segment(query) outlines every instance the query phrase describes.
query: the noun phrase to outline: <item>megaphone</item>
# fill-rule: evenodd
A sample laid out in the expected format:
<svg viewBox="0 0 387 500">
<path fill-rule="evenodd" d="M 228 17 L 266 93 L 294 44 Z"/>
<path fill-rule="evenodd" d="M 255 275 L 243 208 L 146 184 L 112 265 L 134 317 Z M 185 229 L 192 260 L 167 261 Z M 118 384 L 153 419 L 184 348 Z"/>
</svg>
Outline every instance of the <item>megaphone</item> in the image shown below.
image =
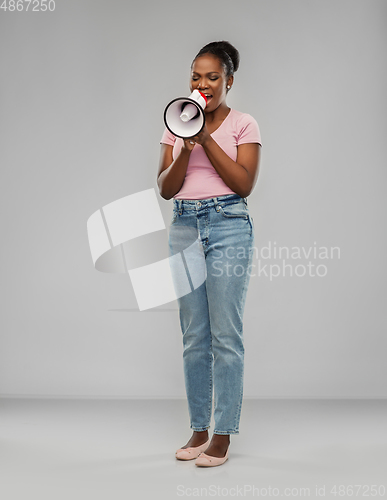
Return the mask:
<svg viewBox="0 0 387 500">
<path fill-rule="evenodd" d="M 203 93 L 196 89 L 195 89 L 189 97 L 182 97 L 172 100 L 165 109 L 164 114 L 164 121 L 166 126 L 171 133 L 176 136 L 185 139 L 199 134 L 203 128 L 205 123 L 205 115 L 204 110 L 207 104 L 207 98 Z"/>
</svg>

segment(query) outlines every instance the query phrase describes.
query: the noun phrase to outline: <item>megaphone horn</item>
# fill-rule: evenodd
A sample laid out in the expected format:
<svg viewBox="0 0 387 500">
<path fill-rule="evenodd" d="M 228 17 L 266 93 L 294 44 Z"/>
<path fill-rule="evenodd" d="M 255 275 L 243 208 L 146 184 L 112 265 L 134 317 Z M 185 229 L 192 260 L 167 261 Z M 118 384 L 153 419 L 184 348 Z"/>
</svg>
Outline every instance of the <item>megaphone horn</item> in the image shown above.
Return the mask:
<svg viewBox="0 0 387 500">
<path fill-rule="evenodd" d="M 195 136 L 200 133 L 204 126 L 205 122 L 205 115 L 204 110 L 207 104 L 207 97 L 201 92 L 195 89 L 189 97 L 182 97 L 172 100 L 166 107 L 164 113 L 164 122 L 169 131 L 174 135 L 183 139 Z"/>
</svg>

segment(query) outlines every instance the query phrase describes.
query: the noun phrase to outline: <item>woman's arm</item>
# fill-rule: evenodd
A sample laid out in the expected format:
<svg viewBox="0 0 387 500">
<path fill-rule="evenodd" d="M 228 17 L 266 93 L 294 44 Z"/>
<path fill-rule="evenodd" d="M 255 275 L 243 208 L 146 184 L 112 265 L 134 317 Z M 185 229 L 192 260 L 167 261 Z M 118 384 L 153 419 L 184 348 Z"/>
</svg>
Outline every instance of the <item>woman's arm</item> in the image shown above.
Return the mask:
<svg viewBox="0 0 387 500">
<path fill-rule="evenodd" d="M 190 156 L 193 147 L 188 141 L 184 141 L 184 144 L 180 151 L 179 155 L 173 160 L 173 145 L 162 144 L 161 147 L 160 160 L 157 181 L 160 194 L 164 199 L 169 200 L 180 190 L 184 181 Z"/>
<path fill-rule="evenodd" d="M 205 125 L 201 133 L 194 137 L 194 141 L 201 145 L 214 168 L 227 186 L 242 197 L 247 197 L 252 191 L 257 181 L 259 170 L 261 151 L 261 145 L 257 143 L 248 143 L 237 146 L 237 158 L 235 162 L 229 157 L 210 135 L 205 123 Z"/>
<path fill-rule="evenodd" d="M 237 158 L 235 162 L 227 155 L 211 136 L 202 145 L 202 146 L 215 169 L 227 186 L 242 197 L 246 197 L 252 192 L 258 177 L 261 152 L 261 145 L 257 143 L 250 143 L 242 144 L 237 147 Z"/>
</svg>

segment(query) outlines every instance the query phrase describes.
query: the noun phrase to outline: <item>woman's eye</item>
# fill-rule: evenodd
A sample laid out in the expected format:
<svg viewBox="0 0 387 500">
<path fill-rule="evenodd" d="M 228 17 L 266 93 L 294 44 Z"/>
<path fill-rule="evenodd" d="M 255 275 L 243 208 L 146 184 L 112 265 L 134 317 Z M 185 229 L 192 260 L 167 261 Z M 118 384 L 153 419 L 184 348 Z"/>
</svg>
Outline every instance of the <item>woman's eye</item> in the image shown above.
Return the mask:
<svg viewBox="0 0 387 500">
<path fill-rule="evenodd" d="M 218 79 L 218 77 L 214 77 L 216 78 L 210 78 L 210 80 L 214 81 Z M 198 78 L 192 77 L 191 79 L 194 81 L 198 80 Z"/>
</svg>

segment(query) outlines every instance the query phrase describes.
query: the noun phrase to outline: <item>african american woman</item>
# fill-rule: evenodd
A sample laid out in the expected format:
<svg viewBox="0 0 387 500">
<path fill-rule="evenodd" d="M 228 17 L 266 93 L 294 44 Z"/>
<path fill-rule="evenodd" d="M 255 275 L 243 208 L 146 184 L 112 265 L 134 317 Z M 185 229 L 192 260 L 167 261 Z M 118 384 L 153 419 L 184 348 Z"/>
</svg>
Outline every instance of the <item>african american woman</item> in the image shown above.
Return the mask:
<svg viewBox="0 0 387 500">
<path fill-rule="evenodd" d="M 195 465 L 207 467 L 223 464 L 227 460 L 231 434 L 238 434 L 243 395 L 244 358 L 243 317 L 247 290 L 250 278 L 254 245 L 254 223 L 249 211 L 247 200 L 257 181 L 262 147 L 259 126 L 252 116 L 229 107 L 226 102 L 227 94 L 233 89 L 235 73 L 239 66 L 239 51 L 226 40 L 207 44 L 198 53 L 192 61 L 189 86 L 191 93 L 196 89 L 206 95 L 205 124 L 199 135 L 185 139 L 174 136 L 166 127 L 161 140 L 161 152 L 157 181 L 161 197 L 167 200 L 173 198 L 173 215 L 170 225 L 169 247 L 171 256 L 175 253 L 173 240 L 178 235 L 184 239 L 184 231 L 177 233 L 177 229 L 196 230 L 205 260 L 206 277 L 203 283 L 178 299 L 183 345 L 183 367 L 192 435 L 186 444 L 175 452 L 176 459 L 195 460 Z M 208 434 L 214 404 L 214 427 L 212 439 Z"/>
</svg>

